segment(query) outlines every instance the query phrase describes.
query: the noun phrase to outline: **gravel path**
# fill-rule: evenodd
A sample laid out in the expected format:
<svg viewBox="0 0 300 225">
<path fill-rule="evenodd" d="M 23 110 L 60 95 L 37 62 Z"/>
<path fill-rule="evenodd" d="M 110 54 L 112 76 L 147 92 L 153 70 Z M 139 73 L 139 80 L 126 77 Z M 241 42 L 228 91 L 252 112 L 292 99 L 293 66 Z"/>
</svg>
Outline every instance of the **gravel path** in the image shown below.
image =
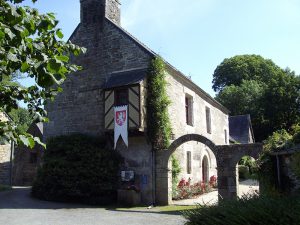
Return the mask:
<svg viewBox="0 0 300 225">
<path fill-rule="evenodd" d="M 128 225 L 139 225 L 143 224 L 152 225 L 184 225 L 184 220 L 182 216 L 174 215 L 155 211 L 155 208 L 150 210 L 132 211 L 118 211 L 113 209 L 95 208 L 83 205 L 56 203 L 37 200 L 30 197 L 30 188 L 15 188 L 11 191 L 0 192 L 0 224 L 3 225 Z"/>
</svg>

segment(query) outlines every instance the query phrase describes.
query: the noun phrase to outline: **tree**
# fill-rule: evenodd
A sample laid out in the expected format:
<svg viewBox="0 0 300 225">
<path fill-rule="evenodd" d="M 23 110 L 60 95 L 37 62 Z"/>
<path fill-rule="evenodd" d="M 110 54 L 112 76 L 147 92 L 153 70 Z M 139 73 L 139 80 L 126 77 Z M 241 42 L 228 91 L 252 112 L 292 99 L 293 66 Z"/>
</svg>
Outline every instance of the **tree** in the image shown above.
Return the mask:
<svg viewBox="0 0 300 225">
<path fill-rule="evenodd" d="M 31 114 L 35 122 L 47 122 L 46 113 L 43 107 L 46 99 L 53 100 L 56 94 L 61 90 L 60 86 L 66 78 L 67 74 L 78 71 L 80 67 L 69 62 L 72 54 L 76 56 L 86 50 L 69 42 L 62 41 L 63 36 L 62 31 L 56 27 L 58 23 L 53 13 L 41 14 L 35 9 L 18 5 L 18 3 L 22 3 L 25 0 L 0 0 L 0 76 L 0 81 L 6 78 L 10 78 L 15 74 L 21 73 L 36 80 L 36 84 L 28 88 L 15 85 L 9 83 L 1 82 L 0 87 L 0 111 L 10 112 L 14 109 L 19 109 L 18 102 L 23 101 L 27 104 L 29 113 Z M 40 143 L 39 139 L 26 133 L 21 133 L 12 122 L 0 122 L 0 135 L 6 139 L 25 144 L 27 146 L 33 147 L 36 141 Z M 36 3 L 36 0 L 31 1 Z"/>
<path fill-rule="evenodd" d="M 215 70 L 213 76 L 213 87 L 214 91 L 219 92 L 223 90 L 227 86 L 233 85 L 237 86 L 241 85 L 243 80 L 255 80 L 263 82 L 267 82 L 275 76 L 284 73 L 284 71 L 270 60 L 264 58 L 258 55 L 238 55 L 231 58 L 226 58 Z"/>
<path fill-rule="evenodd" d="M 290 130 L 294 124 L 299 123 L 300 119 L 300 101 L 299 103 L 300 78 L 293 72 L 289 69 L 284 70 L 277 66 L 270 60 L 266 60 L 260 56 L 250 55 L 245 55 L 241 56 L 236 56 L 229 59 L 225 59 L 217 68 L 214 75 L 214 89 L 219 91 L 216 97 L 217 100 L 231 111 L 231 115 L 250 114 L 251 116 L 255 137 L 257 141 L 262 141 L 277 130 L 283 129 Z"/>
</svg>

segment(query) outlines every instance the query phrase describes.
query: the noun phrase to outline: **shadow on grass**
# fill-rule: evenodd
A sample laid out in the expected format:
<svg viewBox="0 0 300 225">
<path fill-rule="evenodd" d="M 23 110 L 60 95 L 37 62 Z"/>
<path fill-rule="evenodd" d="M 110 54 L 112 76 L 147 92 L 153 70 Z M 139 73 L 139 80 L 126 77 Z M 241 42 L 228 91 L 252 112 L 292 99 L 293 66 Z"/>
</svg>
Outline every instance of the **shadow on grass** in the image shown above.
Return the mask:
<svg viewBox="0 0 300 225">
<path fill-rule="evenodd" d="M 12 189 L 12 187 L 7 185 L 0 185 L 0 192 L 7 191 Z"/>
<path fill-rule="evenodd" d="M 172 205 L 168 206 L 160 206 L 148 208 L 149 207 L 141 207 L 123 208 L 122 206 L 112 207 L 107 207 L 106 210 L 111 211 L 129 213 L 143 213 L 158 214 L 177 215 L 182 215 L 183 212 L 189 210 L 194 209 L 197 207 L 195 206 L 181 206 Z"/>
</svg>

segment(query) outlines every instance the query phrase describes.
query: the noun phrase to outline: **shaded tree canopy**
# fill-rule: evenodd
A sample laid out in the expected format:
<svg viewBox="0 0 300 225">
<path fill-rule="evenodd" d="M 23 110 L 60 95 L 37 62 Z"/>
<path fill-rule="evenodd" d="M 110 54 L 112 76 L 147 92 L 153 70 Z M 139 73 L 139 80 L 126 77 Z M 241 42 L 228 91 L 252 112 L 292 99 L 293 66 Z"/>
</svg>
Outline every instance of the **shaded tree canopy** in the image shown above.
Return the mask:
<svg viewBox="0 0 300 225">
<path fill-rule="evenodd" d="M 299 111 L 300 107 L 299 97 L 300 83 L 300 78 L 294 72 L 289 69 L 283 70 L 271 61 L 255 55 L 244 55 L 233 57 L 229 59 L 225 59 L 217 68 L 214 75 L 213 88 L 218 91 L 216 98 L 219 102 L 225 106 L 231 111 L 231 115 L 250 114 L 251 116 L 255 137 L 257 141 L 261 141 L 265 139 L 275 131 L 282 129 L 290 130 L 293 125 L 300 122 L 300 115 Z"/>
<path fill-rule="evenodd" d="M 62 31 L 57 27 L 58 23 L 53 13 L 41 14 L 35 9 L 29 7 L 17 5 L 25 0 L 0 0 L 0 81 L 7 79 L 9 82 L 15 74 L 21 73 L 35 80 L 35 84 L 29 87 L 23 87 L 7 82 L 0 82 L 0 110 L 9 113 L 14 109 L 19 109 L 18 101 L 22 101 L 27 104 L 29 112 L 36 122 L 47 122 L 44 106 L 46 99 L 54 99 L 54 96 L 61 90 L 60 86 L 65 79 L 67 74 L 80 70 L 79 66 L 70 63 L 70 55 L 78 55 L 86 50 L 69 42 L 62 41 L 63 36 Z M 39 138 L 33 137 L 27 133 L 20 133 L 13 122 L 0 122 L 0 137 L 33 147 L 36 141 L 40 143 Z M 36 3 L 36 0 L 31 1 Z"/>
</svg>

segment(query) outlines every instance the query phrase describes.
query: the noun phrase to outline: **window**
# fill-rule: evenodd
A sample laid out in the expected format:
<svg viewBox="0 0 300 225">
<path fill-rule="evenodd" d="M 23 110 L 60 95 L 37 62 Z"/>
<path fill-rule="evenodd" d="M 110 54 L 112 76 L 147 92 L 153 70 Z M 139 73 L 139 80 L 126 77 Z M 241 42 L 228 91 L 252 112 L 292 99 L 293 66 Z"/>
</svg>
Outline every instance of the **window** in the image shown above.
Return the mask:
<svg viewBox="0 0 300 225">
<path fill-rule="evenodd" d="M 224 135 L 225 138 L 225 144 L 228 144 L 228 139 L 227 130 L 225 128 L 224 133 L 225 137 Z"/>
<path fill-rule="evenodd" d="M 124 88 L 123 89 L 119 89 L 115 90 L 115 106 L 120 106 L 129 104 L 128 103 L 128 90 Z"/>
<path fill-rule="evenodd" d="M 187 174 L 191 174 L 191 169 L 192 171 L 191 164 L 191 151 L 187 151 Z"/>
<path fill-rule="evenodd" d="M 185 100 L 185 108 L 186 124 L 192 126 L 193 126 L 193 98 L 190 96 L 186 95 Z"/>
<path fill-rule="evenodd" d="M 211 115 L 210 108 L 208 107 L 206 107 L 206 119 L 207 133 L 211 134 Z"/>
</svg>

